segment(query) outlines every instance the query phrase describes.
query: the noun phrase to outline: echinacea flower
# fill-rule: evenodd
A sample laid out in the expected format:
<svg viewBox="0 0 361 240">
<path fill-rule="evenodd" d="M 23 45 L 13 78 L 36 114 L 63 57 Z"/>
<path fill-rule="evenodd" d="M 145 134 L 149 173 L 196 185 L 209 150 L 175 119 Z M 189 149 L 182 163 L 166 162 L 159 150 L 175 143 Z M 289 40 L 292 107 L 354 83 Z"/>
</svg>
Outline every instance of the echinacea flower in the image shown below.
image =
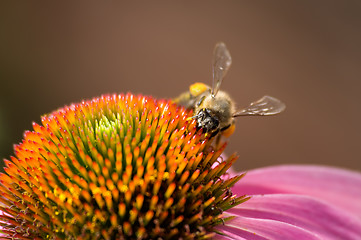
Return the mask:
<svg viewBox="0 0 361 240">
<path fill-rule="evenodd" d="M 168 101 L 128 94 L 106 96 L 65 107 L 42 117 L 42 125 L 33 124 L 34 131 L 25 132 L 23 142 L 15 147 L 15 157 L 5 161 L 5 173 L 0 175 L 0 225 L 2 229 L 2 239 L 202 239 L 213 238 L 220 239 L 356 239 L 361 237 L 361 215 L 360 198 L 361 175 L 349 171 L 318 167 L 284 166 L 251 171 L 246 174 L 231 174 L 229 170 L 236 157 L 220 158 L 225 145 L 214 146 L 211 139 L 195 127 L 195 123 L 186 121 L 192 113 Z"/>
<path fill-rule="evenodd" d="M 15 147 L 15 157 L 5 161 L 5 173 L 0 175 L 0 222 L 5 239 L 189 239 L 206 239 L 213 236 L 214 226 L 224 223 L 222 212 L 247 200 L 246 196 L 235 197 L 229 190 L 243 175 L 239 175 L 227 179 L 221 178 L 236 159 L 235 155 L 222 161 L 218 160 L 225 146 L 211 147 L 212 140 L 195 126 L 195 121 L 188 122 L 191 112 L 177 106 L 170 101 L 158 100 L 148 97 L 127 94 L 106 96 L 65 107 L 43 117 L 41 125 L 33 124 L 34 131 L 25 132 L 23 143 Z"/>
</svg>

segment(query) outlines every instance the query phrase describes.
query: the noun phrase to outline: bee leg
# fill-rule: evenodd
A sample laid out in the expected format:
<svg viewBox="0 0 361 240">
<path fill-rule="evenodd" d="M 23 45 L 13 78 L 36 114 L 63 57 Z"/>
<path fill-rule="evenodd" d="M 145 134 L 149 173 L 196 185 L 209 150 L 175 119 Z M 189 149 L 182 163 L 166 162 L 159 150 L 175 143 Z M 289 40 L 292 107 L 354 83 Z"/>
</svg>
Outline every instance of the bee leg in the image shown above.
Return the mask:
<svg viewBox="0 0 361 240">
<path fill-rule="evenodd" d="M 232 124 L 228 125 L 222 128 L 220 131 L 222 131 L 222 132 L 228 129 L 231 125 Z"/>
<path fill-rule="evenodd" d="M 222 135 L 221 134 L 217 134 L 219 135 L 216 135 L 215 144 L 216 149 L 219 149 L 220 147 L 221 139 Z M 219 131 L 220 130 L 216 131 L 219 132 Z"/>
<path fill-rule="evenodd" d="M 235 124 L 233 123 L 221 129 L 222 133 L 222 135 L 228 138 L 229 137 L 234 133 L 235 129 Z"/>
<path fill-rule="evenodd" d="M 211 137 L 216 136 L 216 139 L 215 144 L 217 150 L 220 147 L 221 139 L 222 136 L 224 131 L 230 128 L 231 126 L 232 125 L 227 125 L 229 126 L 226 126 L 221 129 L 217 129 L 212 135 L 213 136 Z M 222 132 L 222 134 L 219 134 L 217 133 Z"/>
<path fill-rule="evenodd" d="M 206 96 L 202 96 L 198 102 L 197 101 L 195 106 L 197 107 L 201 105 L 204 100 Z"/>
<path fill-rule="evenodd" d="M 218 128 L 217 131 L 216 129 L 213 133 L 212 131 L 211 139 L 212 138 L 217 135 L 220 131 Z"/>
</svg>

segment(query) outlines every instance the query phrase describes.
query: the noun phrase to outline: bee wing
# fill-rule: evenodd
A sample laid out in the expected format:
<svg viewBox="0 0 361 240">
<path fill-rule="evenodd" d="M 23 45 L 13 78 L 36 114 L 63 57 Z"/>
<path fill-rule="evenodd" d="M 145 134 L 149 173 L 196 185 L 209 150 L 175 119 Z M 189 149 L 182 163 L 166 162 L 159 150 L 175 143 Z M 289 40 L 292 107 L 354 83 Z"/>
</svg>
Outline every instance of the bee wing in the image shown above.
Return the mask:
<svg viewBox="0 0 361 240">
<path fill-rule="evenodd" d="M 279 113 L 285 110 L 286 107 L 284 103 L 277 99 L 273 97 L 269 96 L 265 96 L 260 99 L 252 103 L 247 107 L 233 114 L 233 117 L 244 116 L 261 116 L 274 115 Z"/>
<path fill-rule="evenodd" d="M 231 56 L 226 46 L 223 42 L 218 42 L 220 43 L 217 43 L 214 49 L 213 56 L 213 60 L 212 64 L 213 70 L 213 78 L 212 91 L 211 93 L 213 97 L 217 94 L 220 88 L 222 81 L 231 65 L 232 61 Z"/>
</svg>

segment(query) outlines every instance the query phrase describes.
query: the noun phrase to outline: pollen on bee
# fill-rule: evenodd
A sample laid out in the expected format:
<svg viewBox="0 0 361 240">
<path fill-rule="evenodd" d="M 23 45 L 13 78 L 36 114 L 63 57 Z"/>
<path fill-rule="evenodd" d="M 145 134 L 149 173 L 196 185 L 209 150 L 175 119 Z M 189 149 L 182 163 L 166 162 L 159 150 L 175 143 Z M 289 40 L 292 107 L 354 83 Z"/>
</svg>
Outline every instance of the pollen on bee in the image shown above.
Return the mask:
<svg viewBox="0 0 361 240">
<path fill-rule="evenodd" d="M 198 82 L 193 84 L 192 84 L 189 89 L 191 94 L 194 96 L 198 96 L 203 93 L 208 89 L 208 86 L 207 85 L 203 83 Z"/>
</svg>

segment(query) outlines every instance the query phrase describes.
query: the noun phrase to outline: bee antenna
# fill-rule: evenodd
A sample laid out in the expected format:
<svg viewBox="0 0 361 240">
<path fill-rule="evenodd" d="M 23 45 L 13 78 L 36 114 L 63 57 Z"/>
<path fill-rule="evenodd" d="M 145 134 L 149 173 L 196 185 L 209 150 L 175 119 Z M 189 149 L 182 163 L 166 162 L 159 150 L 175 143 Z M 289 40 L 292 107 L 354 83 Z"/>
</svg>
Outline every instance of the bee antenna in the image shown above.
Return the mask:
<svg viewBox="0 0 361 240">
<path fill-rule="evenodd" d="M 194 119 L 198 117 L 198 115 L 193 115 L 195 116 L 189 117 L 186 119 L 188 121 Z"/>
</svg>

